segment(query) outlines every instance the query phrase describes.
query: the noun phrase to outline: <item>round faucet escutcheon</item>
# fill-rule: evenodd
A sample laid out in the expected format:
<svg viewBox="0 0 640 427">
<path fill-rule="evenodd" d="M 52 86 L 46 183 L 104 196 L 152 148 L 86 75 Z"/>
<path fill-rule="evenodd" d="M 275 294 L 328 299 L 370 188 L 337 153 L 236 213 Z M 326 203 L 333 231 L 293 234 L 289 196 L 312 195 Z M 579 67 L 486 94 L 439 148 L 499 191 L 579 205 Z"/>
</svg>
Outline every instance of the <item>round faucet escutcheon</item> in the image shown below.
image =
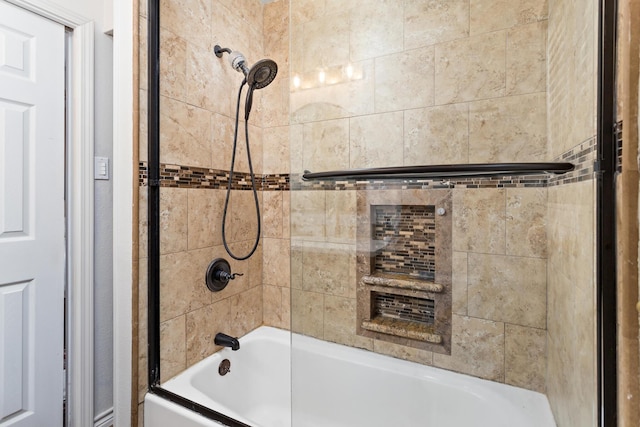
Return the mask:
<svg viewBox="0 0 640 427">
<path fill-rule="evenodd" d="M 231 268 L 229 262 L 222 258 L 215 258 L 209 265 L 206 270 L 205 279 L 208 289 L 213 292 L 218 292 L 222 290 L 226 287 L 230 280 L 234 280 L 238 276 L 244 275 L 240 273 L 231 273 Z"/>
</svg>

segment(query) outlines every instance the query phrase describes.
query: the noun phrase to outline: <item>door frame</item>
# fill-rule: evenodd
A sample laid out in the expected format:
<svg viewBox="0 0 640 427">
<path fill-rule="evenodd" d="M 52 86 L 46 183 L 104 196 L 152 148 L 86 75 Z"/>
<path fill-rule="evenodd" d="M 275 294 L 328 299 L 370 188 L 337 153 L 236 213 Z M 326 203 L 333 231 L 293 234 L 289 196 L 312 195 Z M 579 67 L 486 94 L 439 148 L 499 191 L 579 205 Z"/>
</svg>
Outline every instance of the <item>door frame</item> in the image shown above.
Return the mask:
<svg viewBox="0 0 640 427">
<path fill-rule="evenodd" d="M 90 426 L 94 425 L 94 299 L 93 295 L 94 259 L 94 67 L 94 22 L 73 11 L 44 0 L 4 0 L 10 3 L 72 29 L 71 38 L 72 51 L 67 60 L 71 75 L 67 78 L 67 107 L 66 170 L 67 213 L 66 226 L 67 312 L 66 316 L 67 362 L 66 393 L 67 401 L 67 419 L 69 425 Z"/>
</svg>

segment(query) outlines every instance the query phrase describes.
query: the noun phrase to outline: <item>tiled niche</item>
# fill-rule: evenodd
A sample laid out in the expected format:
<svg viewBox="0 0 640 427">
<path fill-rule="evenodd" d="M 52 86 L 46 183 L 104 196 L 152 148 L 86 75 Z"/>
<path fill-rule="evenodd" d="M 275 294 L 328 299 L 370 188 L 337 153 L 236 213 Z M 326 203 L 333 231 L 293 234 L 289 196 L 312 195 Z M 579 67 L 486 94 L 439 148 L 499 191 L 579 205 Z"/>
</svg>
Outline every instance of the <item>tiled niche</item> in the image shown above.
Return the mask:
<svg viewBox="0 0 640 427">
<path fill-rule="evenodd" d="M 357 335 L 439 353 L 450 354 L 451 348 L 452 220 L 452 190 L 422 189 L 409 192 L 410 196 L 399 199 L 388 191 L 367 190 L 358 191 L 357 202 L 358 217 L 357 236 L 358 283 L 357 288 Z"/>
</svg>

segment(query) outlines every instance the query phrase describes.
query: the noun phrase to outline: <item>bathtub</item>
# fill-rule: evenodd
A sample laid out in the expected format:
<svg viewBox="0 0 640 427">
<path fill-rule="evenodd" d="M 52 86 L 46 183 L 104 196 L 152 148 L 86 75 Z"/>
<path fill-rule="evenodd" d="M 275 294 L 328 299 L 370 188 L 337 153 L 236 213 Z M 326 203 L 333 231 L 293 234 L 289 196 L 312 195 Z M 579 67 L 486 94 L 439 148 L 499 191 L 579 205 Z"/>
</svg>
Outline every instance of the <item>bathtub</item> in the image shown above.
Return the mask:
<svg viewBox="0 0 640 427">
<path fill-rule="evenodd" d="M 269 327 L 261 327 L 240 339 L 241 349 L 235 352 L 225 349 L 200 362 L 164 384 L 164 388 L 251 426 L 264 427 L 459 427 L 466 426 L 519 427 L 556 427 L 547 400 L 543 394 L 397 359 L 363 350 L 330 343 Z M 145 427 L 207 427 L 221 425 L 153 394 L 147 394 L 144 405 Z M 222 359 L 230 360 L 230 372 L 222 377 L 217 371 Z"/>
</svg>

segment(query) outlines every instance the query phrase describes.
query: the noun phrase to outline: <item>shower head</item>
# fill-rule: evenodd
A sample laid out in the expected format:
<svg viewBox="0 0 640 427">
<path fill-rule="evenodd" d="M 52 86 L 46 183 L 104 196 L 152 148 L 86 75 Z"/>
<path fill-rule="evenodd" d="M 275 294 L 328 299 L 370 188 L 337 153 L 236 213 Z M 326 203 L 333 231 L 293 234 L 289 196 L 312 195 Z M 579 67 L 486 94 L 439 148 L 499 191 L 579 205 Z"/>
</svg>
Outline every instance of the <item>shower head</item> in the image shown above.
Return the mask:
<svg viewBox="0 0 640 427">
<path fill-rule="evenodd" d="M 221 58 L 224 52 L 229 53 L 229 61 L 231 65 L 236 71 L 241 72 L 245 75 L 247 84 L 253 89 L 260 89 L 265 87 L 271 83 L 275 78 L 278 70 L 277 64 L 273 60 L 267 59 L 258 60 L 250 69 L 247 66 L 247 61 L 243 54 L 237 51 L 232 51 L 227 48 L 222 48 L 218 45 L 215 45 L 214 50 L 217 57 Z"/>
</svg>

